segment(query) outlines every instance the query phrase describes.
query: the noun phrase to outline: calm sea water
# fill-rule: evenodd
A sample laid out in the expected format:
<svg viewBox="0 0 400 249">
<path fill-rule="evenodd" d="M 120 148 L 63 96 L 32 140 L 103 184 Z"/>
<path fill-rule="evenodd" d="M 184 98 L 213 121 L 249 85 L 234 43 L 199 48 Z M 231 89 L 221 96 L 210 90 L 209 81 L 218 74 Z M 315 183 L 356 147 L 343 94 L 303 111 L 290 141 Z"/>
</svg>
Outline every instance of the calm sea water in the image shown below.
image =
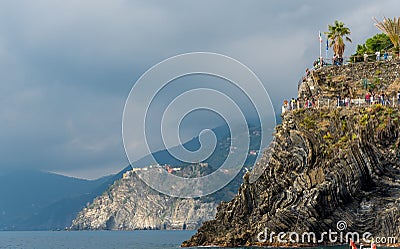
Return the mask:
<svg viewBox="0 0 400 249">
<path fill-rule="evenodd" d="M 179 248 L 180 243 L 185 240 L 190 238 L 196 231 L 59 231 L 7 232 L 0 232 L 0 248 L 3 249 L 139 249 L 143 248 L 154 249 L 166 249 Z"/>
<path fill-rule="evenodd" d="M 190 238 L 196 231 L 61 231 L 57 232 L 45 231 L 38 232 L 0 232 L 0 248 L 3 249 L 173 249 L 180 248 L 181 242 Z M 330 249 L 344 249 L 349 247 L 330 247 Z"/>
</svg>

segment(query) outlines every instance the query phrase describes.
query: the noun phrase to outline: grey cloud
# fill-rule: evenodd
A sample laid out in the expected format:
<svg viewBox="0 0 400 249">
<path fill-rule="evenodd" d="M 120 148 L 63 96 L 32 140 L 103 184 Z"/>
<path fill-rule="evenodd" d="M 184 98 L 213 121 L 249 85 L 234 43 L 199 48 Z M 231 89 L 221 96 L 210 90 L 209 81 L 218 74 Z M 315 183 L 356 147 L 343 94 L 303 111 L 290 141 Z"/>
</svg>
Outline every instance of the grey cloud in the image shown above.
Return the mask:
<svg viewBox="0 0 400 249">
<path fill-rule="evenodd" d="M 297 80 L 319 54 L 318 31 L 325 31 L 330 23 L 337 19 L 344 21 L 352 30 L 353 43 L 347 46 L 347 55 L 354 51 L 356 44 L 379 32 L 373 25 L 372 17 L 396 16 L 400 5 L 397 0 L 385 1 L 338 1 L 331 3 L 320 1 L 94 1 L 1 1 L 0 6 L 0 148 L 2 160 L 0 169 L 10 167 L 28 167 L 65 173 L 79 176 L 94 177 L 117 171 L 127 164 L 121 140 L 121 119 L 124 102 L 133 84 L 145 70 L 162 60 L 177 54 L 194 51 L 208 51 L 222 53 L 237 59 L 253 69 L 264 83 L 272 98 L 274 105 L 278 108 L 283 98 L 295 97 Z"/>
</svg>

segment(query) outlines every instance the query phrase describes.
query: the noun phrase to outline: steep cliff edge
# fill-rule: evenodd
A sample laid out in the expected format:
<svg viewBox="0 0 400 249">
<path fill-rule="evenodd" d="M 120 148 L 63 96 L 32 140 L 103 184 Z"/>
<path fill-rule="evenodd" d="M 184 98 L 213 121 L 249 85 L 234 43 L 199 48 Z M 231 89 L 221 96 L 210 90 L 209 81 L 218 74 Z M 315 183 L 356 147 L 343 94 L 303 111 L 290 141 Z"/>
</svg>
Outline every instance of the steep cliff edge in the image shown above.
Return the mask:
<svg viewBox="0 0 400 249">
<path fill-rule="evenodd" d="M 203 221 L 214 219 L 217 205 L 223 200 L 228 200 L 232 198 L 239 186 L 240 179 L 244 173 L 239 174 L 232 183 L 210 196 L 206 197 L 191 199 L 186 199 L 171 197 L 161 194 L 147 186 L 137 175 L 136 171 L 128 171 L 122 179 L 116 181 L 108 190 L 98 197 L 89 205 L 81 211 L 73 221 L 70 229 L 75 230 L 119 230 L 156 229 L 196 229 L 201 225 Z M 207 164 L 203 165 L 194 165 L 186 167 L 176 174 L 186 177 L 194 174 L 199 175 L 208 174 L 211 169 Z"/>
<path fill-rule="evenodd" d="M 254 183 L 243 183 L 234 199 L 219 206 L 215 219 L 204 223 L 190 240 L 184 242 L 182 246 L 216 245 L 223 246 L 256 245 L 270 245 L 281 246 L 286 244 L 277 241 L 276 235 L 280 232 L 302 234 L 310 231 L 318 235 L 330 230 L 336 232 L 357 232 L 361 234 L 369 232 L 373 238 L 382 237 L 393 237 L 398 243 L 400 236 L 400 157 L 399 144 L 400 112 L 397 106 L 393 107 L 378 105 L 360 107 L 356 106 L 349 108 L 325 107 L 318 109 L 301 109 L 287 113 L 283 116 L 282 124 L 276 127 L 275 141 L 269 152 L 257 163 L 256 167 L 266 167 L 260 178 Z M 312 79 L 307 84 L 315 84 L 308 92 L 301 89 L 299 94 L 308 94 L 308 97 L 319 96 L 327 96 L 332 99 L 336 93 L 335 86 L 343 84 L 330 85 L 320 77 L 316 80 Z M 360 87 L 359 78 L 348 76 L 343 79 L 348 86 Z M 348 67 L 331 67 L 339 75 L 349 72 Z M 398 78 L 393 78 L 381 89 L 388 89 Z M 312 242 L 318 244 L 341 243 L 325 240 Z M 398 63 L 393 63 L 391 67 L 397 70 L 389 75 L 398 75 Z M 271 236 L 265 240 L 266 230 L 275 232 L 275 237 Z M 365 72 L 377 64 L 366 65 Z M 339 221 L 347 227 L 337 226 Z M 297 245 L 305 241 L 297 240 Z M 271 162 L 266 163 L 268 155 Z"/>
<path fill-rule="evenodd" d="M 81 211 L 73 221 L 70 229 L 75 230 L 124 230 L 147 229 L 196 229 L 201 225 L 203 221 L 214 219 L 217 205 L 222 201 L 226 201 L 232 199 L 235 195 L 242 181 L 242 178 L 246 169 L 243 169 L 228 185 L 209 196 L 192 199 L 173 198 L 159 193 L 148 186 L 139 178 L 134 170 L 129 171 L 125 173 L 123 178 L 115 181 L 113 185 L 109 188 L 101 195 L 97 197 Z M 205 163 L 197 164 L 183 164 L 169 167 L 170 170 L 177 166 L 180 170 L 173 170 L 172 174 L 187 178 L 203 176 L 211 173 L 223 163 L 227 155 L 230 151 L 231 142 L 231 138 L 229 134 L 224 133 L 225 127 L 220 127 L 214 130 L 218 139 L 218 147 Z M 245 166 L 251 167 L 256 159 L 254 152 L 258 152 L 259 144 L 261 139 L 259 129 L 259 127 L 250 127 L 250 147 Z M 196 149 L 196 143 L 191 142 L 183 145 L 190 149 Z"/>
<path fill-rule="evenodd" d="M 359 98 L 363 99 L 367 91 L 375 92 L 376 93 L 385 92 L 391 101 L 392 97 L 396 97 L 396 93 L 400 90 L 400 61 L 396 60 L 391 62 L 383 61 L 349 64 L 345 66 L 330 66 L 321 68 L 311 72 L 311 75 L 303 81 L 303 83 L 299 87 L 298 97 L 302 99 L 309 98 L 313 98 L 316 100 L 320 100 L 325 106 L 327 99 L 336 100 L 337 96 L 341 96 L 343 98 L 348 97 L 354 99 Z M 334 106 L 334 101 L 330 103 Z"/>
</svg>

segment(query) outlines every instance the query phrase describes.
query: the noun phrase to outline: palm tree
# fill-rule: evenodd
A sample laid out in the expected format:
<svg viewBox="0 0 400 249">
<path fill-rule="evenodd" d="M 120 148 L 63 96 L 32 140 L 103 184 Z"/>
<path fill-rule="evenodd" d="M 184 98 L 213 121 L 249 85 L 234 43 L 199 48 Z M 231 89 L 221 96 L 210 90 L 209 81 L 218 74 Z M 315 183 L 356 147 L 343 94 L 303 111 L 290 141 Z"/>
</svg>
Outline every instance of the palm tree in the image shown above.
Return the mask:
<svg viewBox="0 0 400 249">
<path fill-rule="evenodd" d="M 375 26 L 387 35 L 393 44 L 395 52 L 399 53 L 400 43 L 400 19 L 395 17 L 392 19 L 384 17 L 384 18 L 382 22 L 378 21 L 376 18 L 372 18 L 376 21 Z"/>
<path fill-rule="evenodd" d="M 345 48 L 344 39 L 349 42 L 352 42 L 349 36 L 351 33 L 349 28 L 344 26 L 344 23 L 337 20 L 335 20 L 334 25 L 328 25 L 328 30 L 330 31 L 324 33 L 328 35 L 328 40 L 329 38 L 330 42 L 329 46 L 332 47 L 333 45 L 333 50 L 336 56 L 337 55 L 340 59 L 343 56 Z"/>
</svg>

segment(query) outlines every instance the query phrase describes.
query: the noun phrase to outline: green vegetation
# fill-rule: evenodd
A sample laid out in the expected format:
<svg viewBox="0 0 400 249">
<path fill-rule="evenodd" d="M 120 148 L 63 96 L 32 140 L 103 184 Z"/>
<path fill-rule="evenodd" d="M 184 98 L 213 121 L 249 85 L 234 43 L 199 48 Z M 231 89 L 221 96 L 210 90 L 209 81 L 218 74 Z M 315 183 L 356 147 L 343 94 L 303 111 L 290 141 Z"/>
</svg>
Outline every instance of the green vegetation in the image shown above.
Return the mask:
<svg viewBox="0 0 400 249">
<path fill-rule="evenodd" d="M 360 124 L 364 126 L 366 126 L 368 122 L 369 118 L 369 115 L 368 114 L 364 114 L 360 119 Z"/>
<path fill-rule="evenodd" d="M 380 85 L 381 84 L 381 80 L 377 77 L 375 77 L 374 80 L 375 85 Z"/>
<path fill-rule="evenodd" d="M 341 129 L 343 131 L 345 131 L 347 127 L 347 121 L 346 120 L 342 120 L 342 124 Z"/>
<path fill-rule="evenodd" d="M 385 122 L 383 122 L 379 124 L 378 128 L 379 130 L 383 130 L 386 129 L 387 125 L 387 123 Z"/>
<path fill-rule="evenodd" d="M 333 25 L 328 25 L 328 32 L 323 32 L 328 35 L 328 38 L 330 42 L 329 45 L 331 48 L 333 45 L 333 50 L 335 54 L 336 55 L 340 57 L 338 58 L 342 58 L 344 53 L 345 49 L 344 39 L 349 42 L 352 42 L 349 36 L 351 33 L 349 28 L 345 27 L 344 23 L 337 20 L 336 20 Z"/>
<path fill-rule="evenodd" d="M 355 54 L 354 54 L 350 57 L 350 61 L 355 62 L 360 62 L 364 60 L 364 55 L 365 53 L 369 55 L 370 56 L 375 54 L 375 52 L 380 51 L 381 53 L 387 51 L 392 45 L 391 41 L 387 35 L 383 33 L 381 34 L 377 34 L 372 37 L 367 39 L 364 44 L 358 45 L 357 44 L 357 49 Z M 373 55 L 372 59 L 376 59 Z"/>
<path fill-rule="evenodd" d="M 391 144 L 393 139 L 398 140 L 397 136 L 393 136 L 393 131 L 399 126 L 400 120 L 400 113 L 398 109 L 388 106 L 379 104 L 375 104 L 367 107 L 355 107 L 350 109 L 342 108 L 303 109 L 297 110 L 293 112 L 293 117 L 298 126 L 300 131 L 306 131 L 314 134 L 321 152 L 324 156 L 329 157 L 334 154 L 341 153 L 345 153 L 352 146 L 358 143 L 366 141 L 365 139 L 378 139 L 382 142 L 381 146 L 386 146 L 387 139 L 391 139 Z"/>
<path fill-rule="evenodd" d="M 347 135 L 342 136 L 339 140 L 338 143 L 339 145 L 340 143 L 340 145 L 345 143 L 349 140 Z"/>
<path fill-rule="evenodd" d="M 323 139 L 327 141 L 332 141 L 333 139 L 333 135 L 332 137 L 331 133 L 328 132 L 327 134 L 323 136 Z"/>
<path fill-rule="evenodd" d="M 316 123 L 314 118 L 310 116 L 306 116 L 304 119 L 304 121 L 302 125 L 308 130 L 315 129 L 316 127 Z"/>
</svg>

